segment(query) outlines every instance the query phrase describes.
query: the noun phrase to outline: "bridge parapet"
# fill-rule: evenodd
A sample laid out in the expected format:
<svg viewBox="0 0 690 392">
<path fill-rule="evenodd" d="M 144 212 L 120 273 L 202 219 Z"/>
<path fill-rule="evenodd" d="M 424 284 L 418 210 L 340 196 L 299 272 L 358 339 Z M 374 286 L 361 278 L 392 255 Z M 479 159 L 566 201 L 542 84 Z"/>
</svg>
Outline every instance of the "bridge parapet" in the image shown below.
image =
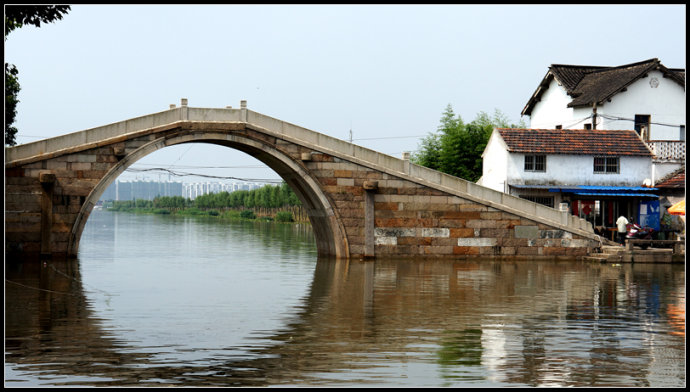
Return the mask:
<svg viewBox="0 0 690 392">
<path fill-rule="evenodd" d="M 307 147 L 320 151 L 325 151 L 334 156 L 360 164 L 387 173 L 394 175 L 463 197 L 500 209 L 506 209 L 515 214 L 540 221 L 545 220 L 565 230 L 569 230 L 581 235 L 593 235 L 594 231 L 592 225 L 584 219 L 543 205 L 485 187 L 451 175 L 411 163 L 407 161 L 316 132 L 254 112 L 249 112 L 248 119 L 252 127 L 259 127 L 267 133 L 275 133 Z"/>
</svg>

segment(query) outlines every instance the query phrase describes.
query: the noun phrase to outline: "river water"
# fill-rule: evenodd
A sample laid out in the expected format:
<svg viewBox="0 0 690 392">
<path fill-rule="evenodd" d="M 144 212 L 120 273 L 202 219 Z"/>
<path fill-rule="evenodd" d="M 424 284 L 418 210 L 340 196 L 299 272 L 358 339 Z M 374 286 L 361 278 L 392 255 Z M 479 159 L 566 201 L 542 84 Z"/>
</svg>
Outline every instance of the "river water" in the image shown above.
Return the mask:
<svg viewBox="0 0 690 392">
<path fill-rule="evenodd" d="M 180 386 L 493 387 L 518 386 L 685 387 L 685 266 L 674 264 L 603 264 L 572 261 L 490 261 L 393 260 L 359 261 L 318 260 L 312 231 L 308 225 L 253 222 L 221 223 L 213 219 L 120 213 L 94 210 L 81 238 L 78 261 L 34 263 L 7 261 L 5 287 L 5 386 Z"/>
</svg>

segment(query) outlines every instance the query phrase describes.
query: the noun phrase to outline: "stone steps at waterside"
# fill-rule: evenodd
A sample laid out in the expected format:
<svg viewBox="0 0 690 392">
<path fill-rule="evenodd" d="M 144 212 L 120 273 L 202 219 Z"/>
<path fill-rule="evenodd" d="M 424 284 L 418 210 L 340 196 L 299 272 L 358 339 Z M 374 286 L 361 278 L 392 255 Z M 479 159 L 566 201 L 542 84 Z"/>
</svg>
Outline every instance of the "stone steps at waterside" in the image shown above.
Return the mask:
<svg viewBox="0 0 690 392">
<path fill-rule="evenodd" d="M 674 256 L 673 249 L 643 249 L 636 247 L 632 250 L 628 250 L 622 246 L 602 246 L 601 253 L 596 254 L 592 254 L 583 258 L 585 261 L 589 261 L 605 263 L 668 263 L 680 261 Z M 684 263 L 684 257 L 679 260 Z"/>
</svg>

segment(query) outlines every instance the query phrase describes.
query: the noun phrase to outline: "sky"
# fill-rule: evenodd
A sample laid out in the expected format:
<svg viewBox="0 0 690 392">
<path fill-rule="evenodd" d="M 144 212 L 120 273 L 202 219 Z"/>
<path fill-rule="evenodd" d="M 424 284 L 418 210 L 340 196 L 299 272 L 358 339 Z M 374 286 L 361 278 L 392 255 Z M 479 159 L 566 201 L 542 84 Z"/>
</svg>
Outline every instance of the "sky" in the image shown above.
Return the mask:
<svg viewBox="0 0 690 392">
<path fill-rule="evenodd" d="M 39 27 L 25 26 L 10 33 L 5 39 L 5 61 L 18 67 L 21 87 L 16 123 L 19 144 L 79 131 L 162 111 L 186 98 L 190 107 L 212 108 L 237 107 L 246 99 L 248 109 L 291 123 L 397 157 L 418 150 L 422 138 L 437 130 L 442 114 L 448 105 L 468 123 L 481 112 L 492 114 L 498 109 L 513 122 L 524 121 L 529 126 L 529 117 L 521 117 L 521 111 L 552 64 L 616 66 L 657 58 L 668 68 L 686 68 L 686 5 L 615 5 L 74 5 L 62 20 Z M 194 144 L 164 148 L 136 162 L 132 169 L 168 168 L 177 172 L 250 179 L 280 179 L 271 169 L 244 153 L 218 146 Z M 193 176 L 170 177 L 161 173 L 127 171 L 120 179 L 157 179 L 190 182 L 208 180 Z"/>
</svg>

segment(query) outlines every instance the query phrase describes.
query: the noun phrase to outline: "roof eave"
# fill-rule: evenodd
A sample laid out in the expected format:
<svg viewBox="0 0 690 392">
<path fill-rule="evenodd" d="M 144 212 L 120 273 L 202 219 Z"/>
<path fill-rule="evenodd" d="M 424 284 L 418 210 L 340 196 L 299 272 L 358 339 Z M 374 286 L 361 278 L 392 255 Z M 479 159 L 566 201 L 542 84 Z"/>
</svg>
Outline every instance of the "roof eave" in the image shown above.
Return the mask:
<svg viewBox="0 0 690 392">
<path fill-rule="evenodd" d="M 523 109 L 521 113 L 522 116 L 526 115 L 531 116 L 531 113 L 536 103 L 540 101 L 541 96 L 546 89 L 548 89 L 551 80 L 555 78 L 555 75 L 549 70 L 543 78 Z"/>
</svg>

